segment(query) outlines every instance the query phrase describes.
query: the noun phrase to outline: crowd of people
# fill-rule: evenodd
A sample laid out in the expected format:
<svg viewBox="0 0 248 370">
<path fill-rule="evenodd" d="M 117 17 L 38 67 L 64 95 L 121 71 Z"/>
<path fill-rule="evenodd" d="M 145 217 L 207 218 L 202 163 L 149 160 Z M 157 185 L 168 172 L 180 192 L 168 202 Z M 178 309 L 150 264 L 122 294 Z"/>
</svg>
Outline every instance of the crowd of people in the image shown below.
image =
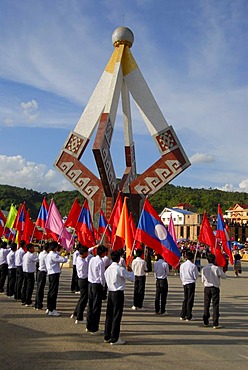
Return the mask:
<svg viewBox="0 0 248 370">
<path fill-rule="evenodd" d="M 132 311 L 145 311 L 144 302 L 146 279 L 147 274 L 151 271 L 151 252 L 145 253 L 143 249 L 137 249 L 133 260 L 130 266 L 126 266 L 122 251 L 112 251 L 109 256 L 109 249 L 102 244 L 89 248 L 78 243 L 72 255 L 73 266 L 71 282 L 71 292 L 79 294 L 79 298 L 71 317 L 75 319 L 75 324 L 85 324 L 85 330 L 93 335 L 100 335 L 99 325 L 103 300 L 107 300 L 105 327 L 103 335 L 105 342 L 113 345 L 126 343 L 120 336 L 120 327 L 124 305 L 124 295 L 126 280 L 134 282 L 133 302 Z M 61 247 L 57 242 L 53 241 L 44 244 L 37 255 L 33 243 L 27 244 L 21 240 L 19 247 L 13 242 L 9 245 L 4 241 L 0 242 L 0 292 L 28 307 L 32 306 L 37 310 L 43 309 L 45 287 L 48 279 L 48 288 L 46 300 L 46 315 L 59 317 L 60 315 L 56 308 L 61 270 L 61 264 L 68 262 L 68 256 L 61 256 Z M 213 329 L 220 329 L 219 318 L 220 278 L 226 278 L 225 272 L 219 267 L 215 265 L 215 255 L 207 253 L 208 264 L 201 269 L 201 264 L 197 263 L 197 252 L 188 248 L 183 250 L 181 264 L 176 267 L 182 283 L 184 296 L 179 320 L 194 321 L 193 311 L 196 281 L 200 272 L 204 289 L 204 304 L 203 325 L 208 327 L 210 316 L 210 306 L 212 301 L 213 309 Z M 171 268 L 160 254 L 156 254 L 153 267 L 156 286 L 154 304 L 154 314 L 163 316 L 168 315 L 166 308 L 168 289 L 168 276 Z M 235 277 L 241 272 L 240 253 L 235 253 L 234 260 L 238 262 L 234 265 Z M 35 283 L 36 277 L 36 290 L 34 293 Z M 32 299 L 33 295 L 35 299 L 33 303 Z"/>
</svg>

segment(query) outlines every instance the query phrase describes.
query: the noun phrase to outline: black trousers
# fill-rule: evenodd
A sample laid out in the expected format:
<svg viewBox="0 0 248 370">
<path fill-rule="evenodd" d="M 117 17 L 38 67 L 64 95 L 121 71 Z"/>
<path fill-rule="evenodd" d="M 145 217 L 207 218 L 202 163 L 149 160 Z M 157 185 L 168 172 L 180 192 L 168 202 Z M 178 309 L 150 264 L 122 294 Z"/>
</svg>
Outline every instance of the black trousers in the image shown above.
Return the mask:
<svg viewBox="0 0 248 370">
<path fill-rule="evenodd" d="M 47 297 L 47 307 L 49 311 L 52 311 L 56 309 L 57 297 L 58 293 L 59 283 L 60 273 L 56 273 L 54 274 L 48 275 L 49 285 L 49 287 Z"/>
<path fill-rule="evenodd" d="M 22 291 L 23 279 L 24 278 L 22 266 L 17 266 L 16 269 L 16 286 L 15 291 L 16 289 L 15 298 L 15 299 L 20 300 L 21 300 L 22 296 L 21 298 Z"/>
<path fill-rule="evenodd" d="M 136 307 L 141 308 L 143 307 L 143 303 L 145 292 L 145 287 L 146 277 L 145 275 L 143 276 L 135 276 L 134 290 L 133 305 Z"/>
<path fill-rule="evenodd" d="M 16 279 L 16 268 L 12 268 L 14 269 L 8 269 L 8 274 L 7 291 L 7 296 L 13 296 L 15 295 Z"/>
<path fill-rule="evenodd" d="M 74 311 L 74 316 L 77 316 L 77 320 L 82 321 L 83 319 L 83 314 L 88 301 L 88 280 L 87 278 L 85 279 L 78 279 L 78 284 L 80 291 L 80 296 Z"/>
<path fill-rule="evenodd" d="M 35 308 L 37 308 L 42 309 L 43 307 L 44 291 L 46 283 L 46 275 L 47 275 L 46 271 L 42 271 L 38 270 L 37 275 L 37 286 L 35 304 Z"/>
<path fill-rule="evenodd" d="M 0 265 L 0 293 L 4 292 L 4 287 L 6 279 L 8 275 L 8 264 L 4 264 L 6 263 Z"/>
<path fill-rule="evenodd" d="M 213 310 L 213 326 L 218 326 L 219 322 L 219 309 L 220 293 L 220 289 L 216 287 L 205 287 L 204 290 L 204 311 L 203 320 L 205 325 L 209 325 L 210 311 L 209 313 L 210 307 L 211 302 L 212 300 Z"/>
<path fill-rule="evenodd" d="M 194 303 L 195 287 L 195 283 L 192 283 L 184 285 L 184 299 L 182 305 L 181 315 L 179 315 L 183 318 L 189 319 L 189 321 L 192 317 L 192 311 Z"/>
<path fill-rule="evenodd" d="M 99 325 L 101 312 L 102 302 L 103 286 L 100 284 L 96 284 L 88 282 L 88 302 L 87 323 L 87 329 L 92 332 L 95 332 L 99 330 Z"/>
<path fill-rule="evenodd" d="M 122 317 L 124 304 L 124 291 L 109 291 L 108 295 L 107 306 L 106 314 L 105 327 L 105 333 L 104 338 L 105 340 L 109 340 L 112 342 L 117 342 L 119 338 L 120 330 L 120 325 Z"/>
<path fill-rule="evenodd" d="M 32 273 L 24 272 L 23 275 L 23 282 L 21 295 L 21 299 L 23 304 L 28 304 L 28 305 L 32 304 L 32 296 L 34 288 L 34 280 L 35 282 L 34 272 Z"/>
<path fill-rule="evenodd" d="M 165 310 L 167 300 L 168 290 L 168 283 L 167 278 L 163 279 L 156 279 L 156 287 L 155 306 L 155 312 L 158 313 L 160 312 L 161 314 L 165 313 L 166 309 Z"/>
<path fill-rule="evenodd" d="M 77 274 L 76 265 L 73 265 L 73 268 L 71 282 L 71 290 L 72 292 L 77 291 L 79 291 L 80 290 L 78 284 L 78 278 Z"/>
</svg>

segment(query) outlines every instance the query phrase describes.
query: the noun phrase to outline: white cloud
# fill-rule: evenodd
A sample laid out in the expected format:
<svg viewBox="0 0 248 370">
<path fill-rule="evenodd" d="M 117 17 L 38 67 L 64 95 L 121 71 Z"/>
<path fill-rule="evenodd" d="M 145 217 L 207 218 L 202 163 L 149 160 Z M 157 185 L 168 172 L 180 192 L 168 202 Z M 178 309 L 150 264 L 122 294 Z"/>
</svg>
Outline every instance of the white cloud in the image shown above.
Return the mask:
<svg viewBox="0 0 248 370">
<path fill-rule="evenodd" d="M 3 119 L 4 125 L 9 126 L 13 126 L 14 124 L 14 119 L 10 116 L 7 117 Z"/>
<path fill-rule="evenodd" d="M 39 114 L 38 109 L 39 109 L 38 104 L 36 100 L 32 99 L 31 101 L 25 102 L 21 102 L 20 105 L 21 106 L 23 115 L 27 118 L 28 122 L 32 122 L 36 120 L 38 118 Z"/>
<path fill-rule="evenodd" d="M 30 161 L 26 161 L 21 155 L 13 156 L 0 155 L 0 183 L 24 188 L 31 189 L 41 192 L 53 192 L 65 190 L 72 190 L 73 188 L 67 180 L 62 178 L 62 175 L 55 171 L 56 170 L 49 169 L 43 164 L 39 164 Z"/>
<path fill-rule="evenodd" d="M 214 162 L 215 160 L 213 156 L 205 153 L 195 153 L 189 158 L 191 163 L 191 164 L 208 163 Z"/>
<path fill-rule="evenodd" d="M 247 178 L 245 179 L 244 179 L 236 186 L 232 184 L 226 184 L 222 187 L 220 188 L 219 186 L 218 189 L 221 190 L 231 192 L 248 192 L 248 178 Z"/>
<path fill-rule="evenodd" d="M 0 35 L 0 78 L 7 83 L 0 90 L 0 125 L 17 126 L 53 127 L 73 129 L 99 78 L 113 50 L 111 39 L 112 32 L 123 21 L 134 32 L 135 41 L 131 51 L 160 108 L 169 124 L 173 126 L 192 164 L 198 164 L 197 170 L 209 163 L 208 170 L 202 178 L 196 170 L 193 177 L 193 165 L 191 178 L 192 186 L 203 180 L 210 186 L 230 184 L 235 170 L 235 180 L 241 184 L 236 187 L 246 189 L 241 180 L 246 177 L 246 169 L 241 158 L 247 158 L 247 144 L 248 87 L 246 67 L 247 53 L 246 43 L 247 23 L 245 8 L 247 1 L 231 2 L 190 1 L 192 6 L 183 6 L 179 9 L 177 4 L 169 1 L 158 3 L 155 7 L 152 1 L 128 0 L 124 3 L 112 0 L 93 2 L 89 0 L 71 2 L 60 0 L 55 0 L 46 4 L 41 0 L 32 1 L 10 3 L 5 0 L 0 15 L 1 30 Z M 148 135 L 137 110 L 132 112 L 134 134 Z M 118 111 L 116 130 L 122 123 L 121 118 L 122 113 Z M 53 175 L 46 169 L 48 178 Z M 9 83 L 13 89 L 6 89 Z"/>
</svg>

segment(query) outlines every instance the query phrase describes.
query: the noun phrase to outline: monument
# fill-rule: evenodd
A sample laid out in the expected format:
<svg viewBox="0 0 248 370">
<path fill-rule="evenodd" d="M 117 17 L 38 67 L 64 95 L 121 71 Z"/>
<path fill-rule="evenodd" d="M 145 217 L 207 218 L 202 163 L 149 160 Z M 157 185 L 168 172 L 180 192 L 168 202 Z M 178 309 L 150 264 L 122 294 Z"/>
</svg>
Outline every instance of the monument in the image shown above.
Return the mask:
<svg viewBox="0 0 248 370">
<path fill-rule="evenodd" d="M 109 216 L 118 192 L 128 193 L 132 208 L 138 216 L 145 197 L 153 195 L 188 167 L 190 163 L 173 128 L 169 126 L 153 96 L 130 50 L 134 41 L 133 31 L 126 27 L 119 27 L 112 33 L 112 41 L 114 50 L 96 87 L 73 131 L 70 132 L 54 165 L 87 200 L 94 216 L 102 207 L 105 211 L 107 216 Z M 136 169 L 135 146 L 133 138 L 130 96 L 133 98 L 160 154 L 160 158 L 141 174 L 138 175 Z M 110 151 L 119 100 L 121 95 L 124 128 L 125 156 L 126 168 L 120 181 L 117 179 Z M 80 160 L 97 126 L 96 134 L 92 149 L 99 174 L 99 177 L 94 174 Z"/>
</svg>

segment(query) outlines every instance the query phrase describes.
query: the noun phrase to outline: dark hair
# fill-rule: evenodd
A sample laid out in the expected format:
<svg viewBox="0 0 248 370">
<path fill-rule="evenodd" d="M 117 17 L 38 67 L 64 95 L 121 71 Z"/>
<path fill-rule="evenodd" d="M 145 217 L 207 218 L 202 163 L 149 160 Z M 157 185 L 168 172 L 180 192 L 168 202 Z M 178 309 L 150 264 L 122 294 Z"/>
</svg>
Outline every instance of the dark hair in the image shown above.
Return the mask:
<svg viewBox="0 0 248 370">
<path fill-rule="evenodd" d="M 1 248 L 6 249 L 7 245 L 7 242 L 6 241 L 2 241 L 1 246 Z"/>
<path fill-rule="evenodd" d="M 27 251 L 29 251 L 33 246 L 33 244 L 31 243 L 27 244 L 26 247 Z"/>
<path fill-rule="evenodd" d="M 162 259 L 164 258 L 159 254 L 156 254 L 157 260 Z"/>
<path fill-rule="evenodd" d="M 10 247 L 12 251 L 16 251 L 17 249 L 17 244 L 14 242 L 13 241 L 10 245 Z"/>
<path fill-rule="evenodd" d="M 50 251 L 50 245 L 47 241 L 47 244 L 46 242 L 43 248 L 44 251 L 45 249 L 46 253 L 49 249 Z"/>
<path fill-rule="evenodd" d="M 209 255 L 208 253 L 207 259 L 209 263 L 214 263 L 216 258 L 215 255 L 210 253 Z"/>
<path fill-rule="evenodd" d="M 186 254 L 187 261 L 188 260 L 193 260 L 194 258 L 194 253 L 190 251 L 189 250 Z"/>
<path fill-rule="evenodd" d="M 143 253 L 143 250 L 141 249 L 137 249 L 136 251 L 136 255 L 137 257 L 141 257 Z"/>
<path fill-rule="evenodd" d="M 120 252 L 118 251 L 112 251 L 110 257 L 111 255 L 111 258 L 113 262 L 117 262 L 118 263 L 120 259 Z"/>
<path fill-rule="evenodd" d="M 85 253 L 88 253 L 88 248 L 85 246 L 80 245 L 79 250 L 79 254 L 82 255 Z"/>
<path fill-rule="evenodd" d="M 101 256 L 102 255 L 108 251 L 108 250 L 105 246 L 101 244 L 101 245 L 98 246 L 97 251 L 97 255 Z"/>
<path fill-rule="evenodd" d="M 21 240 L 20 243 L 20 247 L 24 248 L 26 244 L 26 241 L 25 240 Z"/>
<path fill-rule="evenodd" d="M 48 244 L 50 244 L 50 248 L 53 252 L 54 250 L 55 249 L 59 247 L 59 246 L 57 242 L 56 241 L 52 241 Z"/>
</svg>

